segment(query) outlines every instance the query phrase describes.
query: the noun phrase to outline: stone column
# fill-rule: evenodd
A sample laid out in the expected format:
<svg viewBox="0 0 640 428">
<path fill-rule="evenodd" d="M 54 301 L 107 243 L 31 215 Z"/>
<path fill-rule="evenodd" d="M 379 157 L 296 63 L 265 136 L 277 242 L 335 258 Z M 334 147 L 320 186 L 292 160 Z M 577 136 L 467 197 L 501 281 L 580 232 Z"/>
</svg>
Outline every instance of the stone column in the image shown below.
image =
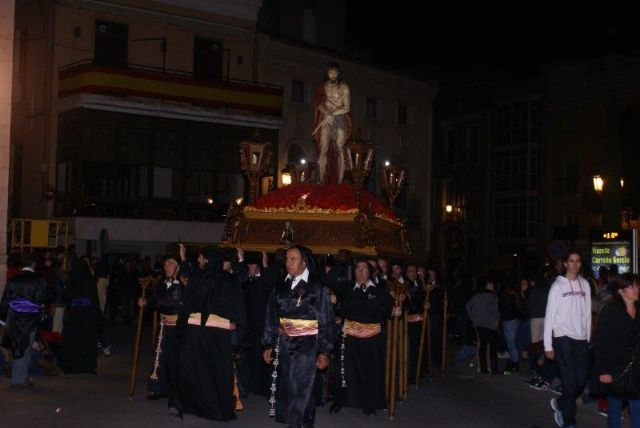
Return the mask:
<svg viewBox="0 0 640 428">
<path fill-rule="evenodd" d="M 4 290 L 6 274 L 6 259 L 9 183 L 10 145 L 11 105 L 13 62 L 14 18 L 14 0 L 1 0 L 0 5 L 0 295 Z"/>
</svg>

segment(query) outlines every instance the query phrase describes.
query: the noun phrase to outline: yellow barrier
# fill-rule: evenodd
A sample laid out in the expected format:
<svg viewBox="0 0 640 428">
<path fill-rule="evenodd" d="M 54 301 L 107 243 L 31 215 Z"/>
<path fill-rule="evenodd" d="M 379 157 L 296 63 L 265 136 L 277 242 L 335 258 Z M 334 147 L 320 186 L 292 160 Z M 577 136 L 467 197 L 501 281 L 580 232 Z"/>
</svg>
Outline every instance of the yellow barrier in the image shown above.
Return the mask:
<svg viewBox="0 0 640 428">
<path fill-rule="evenodd" d="M 62 244 L 66 249 L 68 246 L 68 238 L 69 230 L 68 223 L 64 221 L 54 220 L 24 219 L 11 219 L 9 223 L 9 227 L 8 231 L 10 248 L 54 248 Z"/>
</svg>

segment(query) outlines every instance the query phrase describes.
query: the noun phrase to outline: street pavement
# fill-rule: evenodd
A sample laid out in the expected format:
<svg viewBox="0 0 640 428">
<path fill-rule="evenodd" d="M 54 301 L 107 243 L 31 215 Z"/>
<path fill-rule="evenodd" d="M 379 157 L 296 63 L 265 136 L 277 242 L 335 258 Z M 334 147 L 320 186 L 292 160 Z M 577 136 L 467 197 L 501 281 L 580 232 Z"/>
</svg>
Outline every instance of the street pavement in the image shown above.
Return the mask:
<svg viewBox="0 0 640 428">
<path fill-rule="evenodd" d="M 134 328 L 110 325 L 113 353 L 111 357 L 100 357 L 98 375 L 64 375 L 34 378 L 35 387 L 27 390 L 10 390 L 8 377 L 0 379 L 0 427 L 133 427 L 137 428 L 174 426 L 195 427 L 209 427 L 216 426 L 258 428 L 283 427 L 267 416 L 268 409 L 266 399 L 252 396 L 243 399 L 245 409 L 238 413 L 238 421 L 225 423 L 213 422 L 186 414 L 182 423 L 171 420 L 168 415 L 165 400 L 153 402 L 146 400 L 146 377 L 152 362 L 152 348 L 149 328 L 145 328 L 136 393 L 131 401 L 128 397 L 129 379 Z M 317 409 L 316 428 L 377 427 L 493 427 L 555 427 L 548 401 L 555 396 L 552 392 L 533 390 L 526 385 L 526 374 L 503 376 L 480 375 L 465 363 L 450 366 L 447 376 L 439 376 L 423 381 L 419 388 L 410 387 L 407 398 L 398 404 L 395 418 L 390 421 L 386 413 L 379 411 L 377 415 L 367 416 L 357 409 L 344 408 L 338 415 L 328 413 L 328 407 Z M 606 427 L 606 419 L 598 414 L 595 404 L 578 404 L 578 427 Z"/>
</svg>

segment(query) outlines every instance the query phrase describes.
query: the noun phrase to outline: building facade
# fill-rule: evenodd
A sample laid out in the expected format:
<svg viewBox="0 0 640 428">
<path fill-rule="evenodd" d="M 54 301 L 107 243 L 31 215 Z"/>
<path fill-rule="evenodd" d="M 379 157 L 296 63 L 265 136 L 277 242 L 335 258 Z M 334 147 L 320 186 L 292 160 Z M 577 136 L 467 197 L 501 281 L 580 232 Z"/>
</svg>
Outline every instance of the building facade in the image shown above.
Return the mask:
<svg viewBox="0 0 640 428">
<path fill-rule="evenodd" d="M 11 101 L 13 65 L 13 50 L 15 5 L 13 0 L 8 0 L 0 3 L 0 294 L 4 290 L 6 271 L 7 228 L 9 215 L 10 175 L 10 167 L 11 151 L 10 147 L 11 121 Z"/>
<path fill-rule="evenodd" d="M 166 242 L 200 236 L 200 242 L 218 242 L 228 202 L 244 194 L 244 181 L 239 163 L 238 144 L 258 130 L 262 137 L 277 145 L 279 129 L 282 123 L 282 87 L 256 81 L 255 43 L 257 14 L 262 2 L 141 1 L 50 1 L 41 9 L 38 1 L 22 2 L 16 12 L 15 71 L 13 102 L 12 215 L 24 218 L 68 218 L 77 239 L 97 240 L 102 229 L 117 231 L 123 221 L 131 226 L 108 250 L 144 254 L 161 252 Z M 144 220 L 166 221 L 153 235 Z M 137 231 L 144 230 L 144 239 L 134 239 Z"/>
<path fill-rule="evenodd" d="M 544 171 L 545 178 L 554 190 L 544 195 L 548 208 L 543 221 L 550 226 L 545 231 L 544 239 L 551 241 L 563 240 L 586 252 L 590 234 L 599 231 L 619 230 L 621 223 L 621 208 L 631 208 L 637 218 L 640 211 L 638 195 L 640 178 L 637 167 L 640 157 L 636 144 L 640 136 L 640 63 L 636 57 L 607 56 L 583 62 L 564 61 L 548 65 L 543 71 L 547 84 L 548 92 L 546 101 L 548 114 L 548 155 Z M 592 180 L 596 174 L 604 180 L 604 188 L 600 194 L 595 191 Z"/>
<path fill-rule="evenodd" d="M 104 229 L 110 238 L 109 252 L 153 254 L 163 251 L 165 242 L 178 241 L 219 242 L 228 204 L 247 191 L 239 160 L 239 142 L 258 132 L 262 138 L 272 143 L 273 159 L 260 188 L 265 192 L 281 184 L 280 172 L 289 161 L 317 158 L 315 145 L 312 141 L 315 87 L 322 81 L 327 62 L 340 61 L 345 79 L 351 87 L 354 135 L 376 142 L 376 167 L 388 159 L 405 163 L 408 173 L 407 187 L 398 204 L 399 215 L 406 217 L 414 233 L 416 253 L 425 258 L 430 242 L 431 103 L 437 89 L 433 82 L 416 80 L 350 57 L 344 48 L 344 5 L 305 4 L 253 1 L 214 2 L 166 0 L 131 1 L 121 0 L 85 0 L 48 2 L 42 10 L 36 0 L 22 2 L 16 13 L 13 111 L 11 216 L 23 218 L 68 218 L 75 240 L 87 241 L 89 250 L 95 247 Z M 377 169 L 369 179 L 368 188 L 379 194 Z M 258 26 L 258 21 L 273 23 L 272 32 Z M 296 25 L 287 22 L 300 15 Z"/>
<path fill-rule="evenodd" d="M 474 78 L 466 78 L 445 85 L 437 102 L 437 116 L 434 169 L 437 196 L 434 210 L 439 232 L 433 236 L 438 247 L 438 265 L 452 275 L 482 275 L 492 271 L 501 271 L 511 276 L 534 274 L 541 262 L 541 226 L 539 221 L 541 180 L 539 172 L 543 137 L 541 99 L 537 85 L 530 82 L 507 84 L 495 79 L 482 79 L 479 75 Z"/>
</svg>

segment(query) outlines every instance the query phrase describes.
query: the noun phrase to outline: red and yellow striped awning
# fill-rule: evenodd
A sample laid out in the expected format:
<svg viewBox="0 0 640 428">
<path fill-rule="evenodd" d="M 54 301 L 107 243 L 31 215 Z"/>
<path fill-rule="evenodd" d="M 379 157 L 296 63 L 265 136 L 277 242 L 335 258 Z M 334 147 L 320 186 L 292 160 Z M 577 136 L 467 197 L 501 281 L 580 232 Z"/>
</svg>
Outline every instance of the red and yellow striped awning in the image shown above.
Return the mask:
<svg viewBox="0 0 640 428">
<path fill-rule="evenodd" d="M 268 115 L 281 116 L 283 96 L 282 88 L 257 86 L 247 83 L 208 82 L 187 77 L 177 77 L 165 75 L 156 75 L 137 70 L 84 64 L 61 71 L 59 75 L 58 98 L 80 93 L 89 93 L 110 94 L 122 96 L 135 96 L 177 101 L 210 107 L 239 110 Z"/>
</svg>

